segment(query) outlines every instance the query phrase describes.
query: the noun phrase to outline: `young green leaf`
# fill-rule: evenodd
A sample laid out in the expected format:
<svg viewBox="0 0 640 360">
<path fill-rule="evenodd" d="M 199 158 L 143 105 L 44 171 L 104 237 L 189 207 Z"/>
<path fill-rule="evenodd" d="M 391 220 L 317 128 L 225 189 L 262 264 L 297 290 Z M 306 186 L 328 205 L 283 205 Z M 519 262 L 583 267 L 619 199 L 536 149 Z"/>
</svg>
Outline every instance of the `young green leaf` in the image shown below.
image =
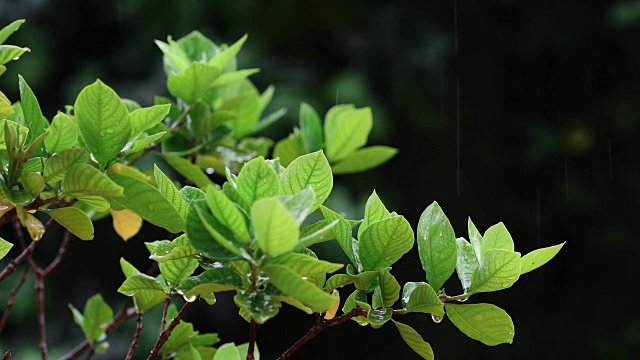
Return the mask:
<svg viewBox="0 0 640 360">
<path fill-rule="evenodd" d="M 320 209 L 326 220 L 331 222 L 337 220 L 340 222 L 333 228 L 333 234 L 336 240 L 347 256 L 355 266 L 359 263 L 359 259 L 357 255 L 357 241 L 355 248 L 352 241 L 352 230 L 350 224 L 341 216 L 337 213 L 321 205 L 320 204 Z"/>
<path fill-rule="evenodd" d="M 182 72 L 188 67 L 190 62 L 185 53 L 184 50 L 169 38 L 169 44 L 156 40 L 155 43 L 164 54 L 165 70 L 166 68 L 167 62 L 170 62 L 172 66 L 175 70 L 175 72 Z"/>
<path fill-rule="evenodd" d="M 480 262 L 482 258 L 482 244 L 483 240 L 482 236 L 472 221 L 470 217 L 468 219 L 468 231 L 469 239 L 478 262 Z"/>
<path fill-rule="evenodd" d="M 183 71 L 177 74 L 171 73 L 168 75 L 167 88 L 172 95 L 182 99 L 189 104 L 195 103 L 206 91 L 212 87 L 214 82 L 222 72 L 220 67 L 198 62 L 194 62 Z"/>
<path fill-rule="evenodd" d="M 434 360 L 434 355 L 431 346 L 425 341 L 423 339 L 421 335 L 411 327 L 407 325 L 394 320 L 393 321 L 397 328 L 400 334 L 407 345 L 420 356 L 424 359 L 430 360 Z"/>
<path fill-rule="evenodd" d="M 234 343 L 228 343 L 219 347 L 216 352 L 213 360 L 242 360 L 245 359 L 241 357 Z"/>
<path fill-rule="evenodd" d="M 77 208 L 71 207 L 67 207 L 50 210 L 45 211 L 48 215 L 74 235 L 83 240 L 92 240 L 94 236 L 94 229 L 93 224 L 85 212 Z"/>
<path fill-rule="evenodd" d="M 457 256 L 456 271 L 463 287 L 463 291 L 467 292 L 471 288 L 472 284 L 472 278 L 473 274 L 478 267 L 479 263 L 474 251 L 473 247 L 465 238 L 457 238 L 457 249 L 458 253 Z"/>
<path fill-rule="evenodd" d="M 239 208 L 222 192 L 211 186 L 207 188 L 206 195 L 206 200 L 207 204 L 216 218 L 233 234 L 236 239 L 243 243 L 249 243 L 250 239 L 250 236 L 245 217 Z"/>
<path fill-rule="evenodd" d="M 44 118 L 37 99 L 35 95 L 22 76 L 19 75 L 19 83 L 22 109 L 26 124 L 29 129 L 28 139 L 34 139 L 44 133 L 46 125 L 46 120 Z M 41 149 L 35 151 L 35 156 L 40 156 L 42 153 Z"/>
<path fill-rule="evenodd" d="M 468 293 L 490 292 L 505 289 L 513 285 L 519 279 L 521 268 L 521 258 L 520 253 L 501 249 L 490 249 L 485 252 L 483 259 L 479 266 L 472 275 L 472 285 Z"/>
<path fill-rule="evenodd" d="M 158 262 L 162 263 L 167 261 L 188 258 L 193 258 L 199 253 L 191 243 L 189 243 L 187 237 L 183 234 L 170 243 L 158 245 L 151 254 L 149 258 Z"/>
<path fill-rule="evenodd" d="M 301 233 L 294 250 L 297 250 L 309 247 L 314 244 L 322 242 L 331 240 L 335 238 L 333 234 L 333 228 L 339 224 L 339 220 L 336 220 L 329 222 L 325 220 L 319 222 L 302 229 Z M 319 225 L 321 226 L 314 226 Z"/>
<path fill-rule="evenodd" d="M 422 282 L 407 282 L 404 286 L 402 296 L 402 304 L 405 312 L 416 312 L 429 313 L 440 317 L 444 315 L 444 307 L 442 302 L 434 290 L 429 284 Z"/>
<path fill-rule="evenodd" d="M 370 108 L 355 109 L 352 107 L 344 107 L 336 106 L 328 111 L 325 121 L 325 144 L 327 157 L 332 163 L 345 158 L 359 148 L 365 145 L 373 124 L 372 114 Z M 337 111 L 333 110 L 339 108 Z"/>
<path fill-rule="evenodd" d="M 493 346 L 505 343 L 512 343 L 514 335 L 514 325 L 509 315 L 503 310 L 491 304 L 470 304 L 466 305 L 450 304 L 445 304 L 447 316 L 458 329 L 471 338 L 479 341 L 487 345 Z"/>
<path fill-rule="evenodd" d="M 339 274 L 333 275 L 326 281 L 325 288 L 326 291 L 330 291 L 353 283 L 358 290 L 365 290 L 369 288 L 373 282 L 377 279 L 378 275 L 378 271 L 366 271 L 357 275 Z"/>
<path fill-rule="evenodd" d="M 396 216 L 375 222 L 367 227 L 363 232 L 361 237 L 358 242 L 358 251 L 362 265 L 365 270 L 376 270 L 387 267 L 393 264 L 405 254 L 413 247 L 414 239 L 414 234 L 410 224 L 403 216 Z"/>
<path fill-rule="evenodd" d="M 290 196 L 282 196 L 282 202 L 296 220 L 296 221 L 300 226 L 309 214 L 313 209 L 315 200 L 315 193 L 312 187 L 309 186 L 294 195 Z"/>
<path fill-rule="evenodd" d="M 425 209 L 420 218 L 417 230 L 417 242 L 420 259 L 428 281 L 434 289 L 440 289 L 453 272 L 456 266 L 457 247 L 453 229 L 444 213 L 436 201 Z"/>
<path fill-rule="evenodd" d="M 137 109 L 133 111 L 129 114 L 131 123 L 131 132 L 129 137 L 129 141 L 134 139 L 144 132 L 152 128 L 162 121 L 167 115 L 171 107 L 170 103 L 162 105 L 155 105 L 150 107 Z"/>
<path fill-rule="evenodd" d="M 122 152 L 126 155 L 131 154 L 137 152 L 146 148 L 151 144 L 161 138 L 168 132 L 163 131 L 162 132 L 147 136 L 134 141 Z"/>
<path fill-rule="evenodd" d="M 372 146 L 359 149 L 348 155 L 343 159 L 332 165 L 332 172 L 335 174 L 348 174 L 362 172 L 376 167 L 383 164 L 392 158 L 399 151 L 395 148 L 384 146 Z"/>
<path fill-rule="evenodd" d="M 192 275 L 195 270 L 199 266 L 197 258 L 181 258 L 163 262 L 159 264 L 160 271 L 168 286 L 175 289 L 186 278 Z"/>
<path fill-rule="evenodd" d="M 140 180 L 120 175 L 116 175 L 110 179 L 124 189 L 124 196 L 113 200 L 116 203 L 132 211 L 145 220 L 170 232 L 175 233 L 182 232 L 185 228 L 185 220 L 171 202 L 168 201 L 158 189 Z M 180 202 L 184 200 L 177 194 Z"/>
<path fill-rule="evenodd" d="M 51 124 L 47 130 L 50 134 L 45 140 L 45 147 L 50 154 L 54 154 L 66 149 L 69 149 L 75 145 L 78 135 L 78 128 L 76 124 L 69 116 L 64 113 L 60 112 L 53 119 Z"/>
<path fill-rule="evenodd" d="M 99 80 L 91 85 L 84 88 L 79 94 L 74 106 L 77 124 L 86 146 L 100 165 L 102 167 L 118 155 L 122 149 L 128 142 L 131 131 L 131 123 L 128 110 L 115 91 Z"/>
<path fill-rule="evenodd" d="M 29 192 L 34 198 L 38 196 L 44 189 L 45 185 L 45 181 L 43 177 L 39 173 L 33 172 L 24 172 L 24 170 L 20 180 L 25 190 Z"/>
<path fill-rule="evenodd" d="M 0 92 L 0 119 L 3 119 L 15 113 L 11 105 L 11 101 L 8 99 L 4 93 Z M 5 139 L 4 140 L 4 135 L 0 140 L 0 142 L 4 143 Z"/>
<path fill-rule="evenodd" d="M 53 182 L 61 180 L 65 177 L 66 171 L 73 165 L 77 163 L 82 164 L 86 163 L 90 158 L 90 155 L 83 149 L 65 149 L 60 152 L 55 154 L 46 161 L 43 174 L 46 182 Z M 80 173 L 75 176 L 83 175 Z"/>
<path fill-rule="evenodd" d="M 107 326 L 111 321 L 113 317 L 113 312 L 110 306 L 105 302 L 100 294 L 96 294 L 87 301 L 85 305 L 83 317 L 83 329 L 90 344 L 92 344 L 97 340 L 105 333 Z"/>
<path fill-rule="evenodd" d="M 268 295 L 263 292 L 259 292 L 246 290 L 240 290 L 234 297 L 234 301 L 239 308 L 249 313 L 256 323 L 262 324 L 277 315 L 281 306 L 281 302 L 274 296 Z"/>
<path fill-rule="evenodd" d="M 184 293 L 184 296 L 189 297 L 195 296 L 208 293 L 218 292 L 241 289 L 245 287 L 245 281 L 238 273 L 228 268 L 215 268 L 207 270 L 199 275 L 190 277 L 186 279 L 179 285 L 178 290 Z"/>
<path fill-rule="evenodd" d="M 288 166 L 282 176 L 282 181 L 281 186 L 283 194 L 293 195 L 309 186 L 313 188 L 316 196 L 315 205 L 319 205 L 323 203 L 329 195 L 333 186 L 333 178 L 329 164 L 327 159 L 322 151 L 318 151 L 297 158 Z"/>
<path fill-rule="evenodd" d="M 179 191 L 171 180 L 154 164 L 154 175 L 158 188 L 162 194 L 175 209 L 182 218 L 186 218 L 186 214 L 187 210 L 186 204 Z"/>
<path fill-rule="evenodd" d="M 365 210 L 364 217 L 363 221 L 359 227 L 358 232 L 358 238 L 360 239 L 363 231 L 372 223 L 389 218 L 391 216 L 390 213 L 379 198 L 375 190 L 374 190 L 372 194 L 368 199 L 365 206 Z"/>
<path fill-rule="evenodd" d="M 20 26 L 27 20 L 23 19 L 19 19 L 14 21 L 0 30 L 0 45 L 1 45 L 5 42 L 7 38 L 20 28 Z"/>
<path fill-rule="evenodd" d="M 399 299 L 401 287 L 393 275 L 386 269 L 380 269 L 378 278 L 382 304 L 384 308 L 388 308 L 392 307 L 395 302 Z"/>
<path fill-rule="evenodd" d="M 554 246 L 542 248 L 533 251 L 523 256 L 521 260 L 521 269 L 520 273 L 524 274 L 531 271 L 536 269 L 545 264 L 553 258 L 560 250 L 564 246 L 565 242 Z"/>
<path fill-rule="evenodd" d="M 127 278 L 118 290 L 118 292 L 128 296 L 133 296 L 137 310 L 142 313 L 163 302 L 166 296 L 161 284 L 154 278 L 144 274 L 133 274 Z"/>
<path fill-rule="evenodd" d="M 275 158 L 279 158 L 280 162 L 283 166 L 287 166 L 291 163 L 297 158 L 306 154 L 307 152 L 304 144 L 300 134 L 290 134 L 288 137 L 277 142 L 274 148 L 273 157 Z"/>
<path fill-rule="evenodd" d="M 292 251 L 296 246 L 299 235 L 299 229 L 295 220 L 281 202 L 278 198 L 267 198 L 256 201 L 251 208 L 251 216 L 255 237 L 258 245 L 265 254 L 270 257 L 274 257 Z"/>
<path fill-rule="evenodd" d="M 307 151 L 311 153 L 322 149 L 323 141 L 322 124 L 319 116 L 315 110 L 309 104 L 302 102 L 300 108 L 299 118 L 302 141 Z"/>
<path fill-rule="evenodd" d="M 246 359 L 247 357 L 249 345 L 248 343 L 245 343 L 241 345 L 236 346 L 240 355 L 240 359 Z M 257 344 L 254 344 L 254 359 L 256 360 L 260 360 L 260 355 Z"/>
<path fill-rule="evenodd" d="M 141 272 L 131 264 L 123 258 L 120 258 L 120 265 L 124 275 L 125 275 L 125 278 L 128 278 L 136 274 L 141 274 Z"/>
<path fill-rule="evenodd" d="M 13 60 L 15 60 L 25 53 L 30 51 L 30 49 L 25 47 L 24 48 L 11 45 L 0 45 L 0 72 L 4 72 L 6 69 L 5 64 Z"/>
<path fill-rule="evenodd" d="M 301 277 L 306 277 L 310 279 L 320 274 L 332 273 L 343 267 L 343 265 L 320 260 L 311 256 L 300 253 L 288 253 L 269 260 L 266 265 L 281 265 L 286 267 Z"/>
<path fill-rule="evenodd" d="M 315 312 L 323 312 L 332 306 L 335 301 L 334 297 L 323 291 L 312 283 L 305 280 L 286 266 L 280 265 L 268 265 L 263 269 L 269 278 L 271 283 L 283 293 L 294 298 L 310 308 Z"/>
<path fill-rule="evenodd" d="M 280 181 L 276 173 L 263 157 L 258 157 L 246 163 L 238 175 L 237 184 L 237 192 L 249 206 L 260 199 L 279 195 Z"/>
<path fill-rule="evenodd" d="M 216 186 L 209 178 L 200 168 L 193 164 L 188 160 L 178 156 L 165 154 L 163 157 L 171 167 L 172 167 L 179 173 L 187 179 L 192 181 L 201 189 L 206 189 L 209 185 Z"/>
<path fill-rule="evenodd" d="M 214 260 L 234 260 L 240 257 L 238 250 L 231 251 L 223 246 L 212 236 L 203 222 L 210 222 L 210 227 L 216 228 L 215 223 L 219 224 L 218 235 L 223 236 L 220 232 L 228 231 L 215 218 L 211 213 L 204 199 L 198 199 L 190 202 L 187 213 L 185 232 L 191 244 L 207 258 Z"/>
<path fill-rule="evenodd" d="M 223 69 L 234 59 L 244 43 L 247 39 L 249 35 L 245 35 L 237 41 L 235 43 L 219 53 L 210 60 L 209 64 L 217 67 Z"/>
<path fill-rule="evenodd" d="M 247 69 L 243 70 L 227 72 L 222 74 L 213 82 L 212 87 L 217 87 L 229 85 L 235 83 L 244 79 L 260 71 L 259 69 Z"/>
<path fill-rule="evenodd" d="M 482 238 L 482 241 L 480 257 L 481 262 L 487 250 L 492 249 L 502 249 L 510 251 L 514 251 L 514 243 L 511 236 L 502 222 L 492 226 L 487 230 Z"/>
<path fill-rule="evenodd" d="M 232 234 L 213 216 L 205 203 L 204 208 L 200 206 L 193 207 L 201 223 L 206 231 L 210 235 L 209 241 L 213 238 L 221 247 L 241 258 L 248 260 L 253 259 L 243 244 L 234 240 Z M 225 253 L 218 254 L 213 252 L 211 259 L 215 259 L 219 256 L 226 256 Z M 202 246 L 199 248 L 198 243 L 193 241 L 193 238 L 191 242 L 198 248 L 202 249 Z M 211 244 L 208 244 L 203 248 L 208 249 L 212 248 Z"/>
<path fill-rule="evenodd" d="M 0 259 L 4 258 L 13 246 L 13 244 L 1 238 L 0 239 Z"/>
</svg>

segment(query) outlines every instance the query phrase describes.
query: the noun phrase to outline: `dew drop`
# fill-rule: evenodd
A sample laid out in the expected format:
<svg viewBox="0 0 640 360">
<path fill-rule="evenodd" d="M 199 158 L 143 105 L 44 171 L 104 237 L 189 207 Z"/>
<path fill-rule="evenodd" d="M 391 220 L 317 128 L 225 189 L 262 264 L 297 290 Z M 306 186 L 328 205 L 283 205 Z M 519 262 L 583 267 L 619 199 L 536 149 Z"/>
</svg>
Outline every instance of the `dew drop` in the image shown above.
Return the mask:
<svg viewBox="0 0 640 360">
<path fill-rule="evenodd" d="M 467 298 L 460 298 L 462 299 L 458 299 L 457 301 L 462 303 L 467 301 L 469 299 Z"/>
<path fill-rule="evenodd" d="M 195 295 L 190 297 L 185 296 L 183 295 L 184 300 L 188 302 L 194 302 L 196 300 L 196 296 Z"/>
<path fill-rule="evenodd" d="M 101 137 L 103 137 L 107 134 L 103 131 L 99 131 L 101 132 L 99 133 Z"/>
<path fill-rule="evenodd" d="M 106 131 L 107 134 L 112 134 L 114 133 L 114 129 L 110 128 L 109 127 Z"/>
<path fill-rule="evenodd" d="M 147 207 L 149 211 L 151 211 L 155 210 L 155 206 L 151 204 L 150 203 Z"/>
<path fill-rule="evenodd" d="M 209 174 L 210 175 L 214 173 L 214 168 L 206 168 L 205 170 L 206 174 Z"/>
<path fill-rule="evenodd" d="M 443 318 L 432 314 L 431 316 L 434 323 L 441 323 L 443 320 Z"/>
</svg>

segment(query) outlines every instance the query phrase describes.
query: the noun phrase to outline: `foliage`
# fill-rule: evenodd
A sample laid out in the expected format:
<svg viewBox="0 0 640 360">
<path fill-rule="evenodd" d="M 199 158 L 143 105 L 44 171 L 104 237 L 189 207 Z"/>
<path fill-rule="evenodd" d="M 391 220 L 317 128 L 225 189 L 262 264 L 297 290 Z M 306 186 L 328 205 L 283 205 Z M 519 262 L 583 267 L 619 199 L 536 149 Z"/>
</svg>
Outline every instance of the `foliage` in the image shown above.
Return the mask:
<svg viewBox="0 0 640 360">
<path fill-rule="evenodd" d="M 373 124 L 371 109 L 338 104 L 327 111 L 323 124 L 314 108 L 301 104 L 299 125 L 289 137 L 274 144 L 273 158 L 269 158 L 273 140 L 256 135 L 283 115 L 284 109 L 262 116 L 274 93 L 273 86 L 260 93 L 248 78 L 258 69 L 237 69 L 236 56 L 247 39 L 246 35 L 231 45 L 217 45 L 196 31 L 176 41 L 156 42 L 162 53 L 168 92 L 176 98 L 156 97 L 155 105 L 143 108 L 133 100 L 121 99 L 114 90 L 99 80 L 81 90 L 74 105 L 55 115 L 51 122 L 42 114 L 36 96 L 23 77 L 19 77 L 20 101 L 11 102 L 0 92 L 1 224 L 13 221 L 24 250 L 1 271 L 0 281 L 27 259 L 39 282 L 56 266 L 64 254 L 67 242 L 63 242 L 55 260 L 45 269 L 37 268 L 30 255 L 55 222 L 83 241 L 94 239 L 93 222 L 111 216 L 116 231 L 126 242 L 140 230 L 143 220 L 168 231 L 167 239 L 146 243 L 151 258 L 158 263 L 159 274 L 144 274 L 126 260 L 134 254 L 126 254 L 119 262 L 125 279 L 117 292 L 132 298 L 132 305 L 115 314 L 99 293 L 87 300 L 82 313 L 70 304 L 71 314 L 86 336 L 86 343 L 71 352 L 74 357 L 85 351 L 102 353 L 108 351 L 107 334 L 128 318 L 137 315 L 139 324 L 129 352 L 132 357 L 142 330 L 141 316 L 164 303 L 160 334 L 150 357 L 185 359 L 259 359 L 255 341 L 256 324 L 263 324 L 277 315 L 284 302 L 308 314 L 318 314 L 314 329 L 319 331 L 350 319 L 377 329 L 392 320 L 404 340 L 422 359 L 434 358 L 431 346 L 412 328 L 396 319 L 409 313 L 427 313 L 438 324 L 445 316 L 467 336 L 491 346 L 513 341 L 514 326 L 507 312 L 491 304 L 455 304 L 483 292 L 491 292 L 509 288 L 522 276 L 554 258 L 562 245 L 539 249 L 522 257 L 503 223 L 496 224 L 481 234 L 469 218 L 468 240 L 457 236 L 437 201 L 426 207 L 415 230 L 403 216 L 388 210 L 374 190 L 365 206 L 363 220 L 349 220 L 323 204 L 333 189 L 334 174 L 360 172 L 380 165 L 393 157 L 397 150 L 384 146 L 365 147 Z M 200 334 L 181 316 L 199 298 L 214 306 L 216 292 L 232 291 L 239 315 L 251 325 L 249 343 L 238 346 L 230 342 L 216 348 L 217 334 Z M 413 248 L 415 238 L 426 281 L 400 284 L 391 272 L 396 263 Z M 334 274 L 345 266 L 319 259 L 310 246 L 335 239 L 349 260 L 344 273 Z M 5 45 L 0 48 L 0 68 L 29 49 Z M 465 292 L 455 296 L 447 295 L 443 286 L 455 270 Z M 155 153 L 164 160 L 148 172 L 136 167 L 136 161 Z M 0 44 L 23 23 L 19 20 L 0 31 Z M 0 238 L 0 257 L 6 256 L 15 244 Z M 349 293 L 342 305 L 343 315 L 335 316 L 340 304 L 340 290 Z M 172 303 L 174 296 L 186 300 L 179 312 Z M 307 217 L 316 211 L 324 219 L 311 224 Z M 172 169 L 184 178 L 180 183 L 166 175 Z M 25 227 L 32 241 L 27 245 L 19 226 Z M 40 336 L 41 351 L 46 357 L 46 337 Z M 40 316 L 44 320 L 44 303 L 40 302 Z M 36 288 L 43 300 L 44 286 Z"/>
</svg>

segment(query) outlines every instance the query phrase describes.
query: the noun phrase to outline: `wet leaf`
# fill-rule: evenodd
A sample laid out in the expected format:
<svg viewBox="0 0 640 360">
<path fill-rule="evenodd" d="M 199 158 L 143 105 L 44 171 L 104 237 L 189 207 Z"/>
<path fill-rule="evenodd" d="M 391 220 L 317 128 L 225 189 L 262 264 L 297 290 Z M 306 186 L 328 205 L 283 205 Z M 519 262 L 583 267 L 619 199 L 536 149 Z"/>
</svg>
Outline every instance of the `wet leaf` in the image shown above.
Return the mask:
<svg viewBox="0 0 640 360">
<path fill-rule="evenodd" d="M 434 202 L 424 210 L 420 218 L 417 230 L 417 241 L 419 254 L 422 266 L 425 271 L 428 282 L 434 289 L 439 290 L 451 275 L 456 267 L 457 247 L 456 240 L 452 226 L 437 202 Z"/>
<path fill-rule="evenodd" d="M 210 269 L 196 276 L 189 277 L 182 282 L 178 288 L 180 291 L 184 292 L 184 296 L 190 297 L 202 294 L 226 291 L 232 290 L 236 290 L 244 288 L 245 282 L 239 274 L 228 268 L 213 268 L 215 269 Z"/>
<path fill-rule="evenodd" d="M 319 205 L 323 203 L 329 195 L 333 186 L 333 178 L 329 164 L 322 150 L 313 153 L 301 156 L 288 165 L 282 176 L 281 185 L 282 193 L 288 195 L 294 195 L 310 185 L 314 190 L 316 198 L 314 204 Z"/>
<path fill-rule="evenodd" d="M 281 306 L 280 301 L 274 296 L 268 295 L 263 292 L 259 292 L 246 290 L 240 290 L 234 297 L 234 301 L 238 307 L 247 311 L 250 315 L 258 324 L 262 324 L 277 315 Z"/>
<path fill-rule="evenodd" d="M 397 321 L 393 321 L 397 328 L 400 334 L 407 345 L 420 356 L 424 359 L 430 360 L 434 360 L 434 355 L 430 344 L 423 340 L 422 336 L 416 331 L 411 327 L 405 324 L 401 323 Z"/>
<path fill-rule="evenodd" d="M 296 246 L 299 235 L 299 229 L 295 220 L 281 202 L 278 198 L 267 198 L 256 201 L 251 209 L 251 217 L 253 225 L 254 233 L 257 243 L 261 250 L 269 257 L 274 257 L 292 251 Z"/>
<path fill-rule="evenodd" d="M 458 253 L 457 256 L 456 271 L 465 292 L 466 292 L 472 287 L 472 278 L 473 274 L 478 267 L 479 263 L 474 251 L 473 247 L 465 238 L 457 238 L 457 249 Z"/>
<path fill-rule="evenodd" d="M 514 325 L 509 315 L 503 310 L 491 304 L 473 304 L 461 305 L 445 303 L 447 316 L 458 329 L 471 338 L 479 341 L 487 345 L 493 346 L 505 343 L 512 343 L 514 335 Z"/>
<path fill-rule="evenodd" d="M 429 313 L 440 317 L 444 315 L 444 306 L 434 290 L 429 284 L 422 282 L 407 282 L 404 286 L 402 297 L 402 305 L 406 312 L 416 312 Z"/>
<path fill-rule="evenodd" d="M 501 249 L 490 249 L 485 252 L 483 259 L 479 266 L 473 274 L 472 281 L 472 286 L 469 290 L 469 293 L 474 293 L 495 291 L 505 289 L 513 285 L 519 279 L 521 268 L 521 260 L 520 253 Z"/>
<path fill-rule="evenodd" d="M 102 196 L 114 199 L 124 197 L 124 188 L 116 183 L 101 172 L 90 165 L 76 163 L 69 167 L 62 183 L 62 187 L 65 195 L 72 195 L 76 194 L 85 195 Z"/>
<path fill-rule="evenodd" d="M 113 312 L 110 306 L 105 302 L 100 294 L 97 294 L 93 296 L 86 302 L 83 315 L 83 329 L 90 344 L 92 344 L 104 334 L 108 325 L 111 321 L 113 317 Z"/>
<path fill-rule="evenodd" d="M 335 298 L 322 290 L 310 282 L 305 280 L 287 267 L 282 265 L 267 265 L 264 269 L 265 273 L 269 276 L 270 282 L 283 293 L 301 302 L 316 312 L 320 313 L 325 311 L 333 305 Z"/>
<path fill-rule="evenodd" d="M 482 238 L 482 243 L 480 257 L 480 263 L 488 249 L 502 249 L 510 251 L 514 251 L 514 244 L 511 236 L 502 222 L 492 226 L 487 230 Z"/>
<path fill-rule="evenodd" d="M 523 256 L 521 260 L 521 269 L 520 273 L 524 274 L 531 271 L 536 269 L 545 264 L 553 258 L 560 250 L 564 246 L 565 242 L 554 246 L 542 248 L 533 251 Z"/>
<path fill-rule="evenodd" d="M 50 134 L 45 140 L 45 147 L 50 154 L 58 153 L 63 150 L 72 148 L 77 141 L 79 130 L 75 122 L 66 114 L 59 112 L 53 119 L 51 124 L 47 130 Z"/>
<path fill-rule="evenodd" d="M 363 231 L 358 243 L 358 251 L 362 265 L 365 270 L 376 270 L 387 267 L 393 264 L 405 254 L 413 247 L 414 239 L 414 234 L 411 226 L 405 218 L 401 216 L 396 216 L 375 222 L 369 226 Z"/>
</svg>

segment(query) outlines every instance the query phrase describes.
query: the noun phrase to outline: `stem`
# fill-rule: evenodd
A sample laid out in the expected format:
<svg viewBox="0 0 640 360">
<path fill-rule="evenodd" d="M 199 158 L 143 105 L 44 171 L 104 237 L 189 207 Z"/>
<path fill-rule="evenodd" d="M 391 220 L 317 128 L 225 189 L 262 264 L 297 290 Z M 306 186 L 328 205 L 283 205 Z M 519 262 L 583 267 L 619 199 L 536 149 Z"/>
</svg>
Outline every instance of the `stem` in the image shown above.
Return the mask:
<svg viewBox="0 0 640 360">
<path fill-rule="evenodd" d="M 3 359 L 4 360 L 8 360 L 11 356 L 11 351 L 9 350 L 4 354 Z"/>
<path fill-rule="evenodd" d="M 325 320 L 317 316 L 316 321 L 310 330 L 292 346 L 281 355 L 277 360 L 284 360 L 289 358 L 305 344 L 316 336 L 325 329 L 341 324 L 357 316 L 367 316 L 367 311 L 357 306 L 349 312 L 333 319 L 329 320 Z"/>
<path fill-rule="evenodd" d="M 90 350 L 86 358 L 86 360 L 90 360 L 95 353 L 95 349 L 92 345 L 90 348 Z"/>
<path fill-rule="evenodd" d="M 28 273 L 29 267 L 25 265 L 25 270 L 23 274 L 18 283 L 11 293 L 6 309 L 0 321 L 0 333 L 2 333 L 4 327 L 7 321 L 12 308 L 15 302 L 15 299 L 18 293 L 25 281 Z"/>
<path fill-rule="evenodd" d="M 138 313 L 137 325 L 135 334 L 133 340 L 126 357 L 126 360 L 130 360 L 132 359 L 138 344 L 140 337 L 141 333 L 143 330 L 143 324 L 142 313 Z"/>
<path fill-rule="evenodd" d="M 36 276 L 36 283 L 35 287 L 37 292 L 38 302 L 38 318 L 39 338 L 40 348 L 43 360 L 46 360 L 47 356 L 46 328 L 45 310 L 44 287 L 44 274 L 41 269 L 34 269 Z"/>
<path fill-rule="evenodd" d="M 177 326 L 188 309 L 190 307 L 195 303 L 195 299 L 193 302 L 186 302 L 176 317 L 172 321 L 168 327 L 162 331 L 157 341 L 148 358 L 148 360 L 153 360 L 158 356 L 160 351 L 162 347 L 166 342 L 170 336 L 174 328 Z"/>
<path fill-rule="evenodd" d="M 191 106 L 187 106 L 183 112 L 177 120 L 169 127 L 169 131 L 170 133 L 174 133 L 178 131 L 180 126 L 183 124 L 186 119 L 187 115 L 189 114 L 191 110 Z"/>
<path fill-rule="evenodd" d="M 464 300 L 468 299 L 472 294 L 473 293 L 467 293 L 465 294 L 464 294 L 453 296 L 439 295 L 439 298 L 443 303 L 448 302 Z"/>
<path fill-rule="evenodd" d="M 0 282 L 9 275 L 15 271 L 16 267 L 25 260 L 30 257 L 31 254 L 37 245 L 39 243 L 34 241 L 25 248 L 19 256 L 9 262 L 9 263 L 0 273 Z"/>
<path fill-rule="evenodd" d="M 166 318 L 168 310 L 169 304 L 170 306 L 171 295 L 169 294 L 167 294 L 166 298 L 165 298 L 163 311 L 162 315 L 161 326 L 161 331 L 165 330 L 166 324 Z"/>
<path fill-rule="evenodd" d="M 53 261 L 42 271 L 44 276 L 48 275 L 51 271 L 57 267 L 64 256 L 71 238 L 71 234 L 69 231 L 65 231 L 62 242 L 59 249 L 57 254 Z"/>
<path fill-rule="evenodd" d="M 249 342 L 248 353 L 246 359 L 247 360 L 255 360 L 254 356 L 254 352 L 256 339 L 257 329 L 257 325 L 254 319 L 252 318 L 251 317 L 250 326 L 250 331 Z"/>
</svg>

